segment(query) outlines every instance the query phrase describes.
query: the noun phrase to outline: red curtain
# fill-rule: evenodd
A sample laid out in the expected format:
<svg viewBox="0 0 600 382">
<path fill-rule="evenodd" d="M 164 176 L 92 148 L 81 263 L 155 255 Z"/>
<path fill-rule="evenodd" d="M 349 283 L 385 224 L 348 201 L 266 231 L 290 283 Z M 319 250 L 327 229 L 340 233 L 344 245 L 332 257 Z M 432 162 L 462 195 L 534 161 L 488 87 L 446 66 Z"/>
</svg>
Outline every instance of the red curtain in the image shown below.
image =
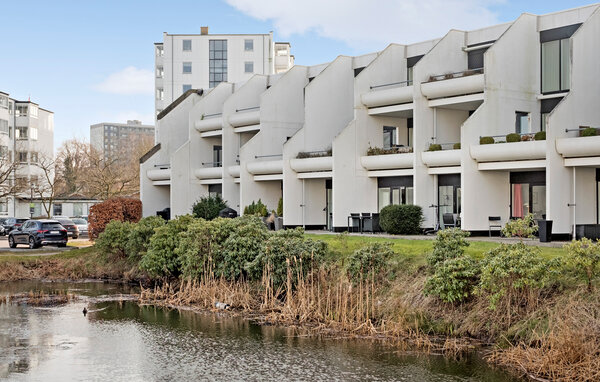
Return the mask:
<svg viewBox="0 0 600 382">
<path fill-rule="evenodd" d="M 523 205 L 522 188 L 522 184 L 513 184 L 513 204 L 512 202 L 513 207 L 512 216 L 514 217 L 521 218 L 524 216 Z"/>
</svg>

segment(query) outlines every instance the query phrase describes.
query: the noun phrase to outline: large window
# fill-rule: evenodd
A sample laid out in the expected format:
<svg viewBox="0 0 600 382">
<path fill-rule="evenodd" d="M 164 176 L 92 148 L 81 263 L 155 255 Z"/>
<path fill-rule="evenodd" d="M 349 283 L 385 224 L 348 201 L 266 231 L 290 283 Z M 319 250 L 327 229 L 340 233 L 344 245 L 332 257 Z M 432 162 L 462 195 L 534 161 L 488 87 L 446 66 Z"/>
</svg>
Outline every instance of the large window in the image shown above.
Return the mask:
<svg viewBox="0 0 600 382">
<path fill-rule="evenodd" d="M 186 74 L 192 73 L 192 63 L 190 62 L 183 62 L 183 66 L 182 71 L 185 75 Z"/>
<path fill-rule="evenodd" d="M 423 56 L 424 55 L 418 55 L 420 56 L 416 56 L 407 58 L 407 86 L 411 86 L 413 83 L 413 69 L 414 67 Z"/>
<path fill-rule="evenodd" d="M 547 93 L 566 91 L 570 89 L 570 38 L 581 24 L 576 24 L 539 32 L 540 33 L 541 53 L 541 93 Z"/>
<path fill-rule="evenodd" d="M 155 46 L 156 50 L 156 55 L 157 57 L 161 57 L 164 56 L 164 49 L 163 45 L 157 45 Z"/>
<path fill-rule="evenodd" d="M 0 95 L 0 107 L 4 108 L 8 108 L 8 103 L 9 105 L 8 98 L 8 97 L 3 95 Z"/>
<path fill-rule="evenodd" d="M 392 177 L 378 178 L 378 211 L 389 205 L 410 204 L 414 204 L 413 185 L 413 180 L 412 176 L 403 176 L 399 177 Z"/>
<path fill-rule="evenodd" d="M 386 148 L 390 148 L 395 146 L 398 144 L 397 135 L 397 129 L 396 127 L 388 126 L 384 126 L 383 129 L 383 147 Z"/>
<path fill-rule="evenodd" d="M 511 218 L 521 218 L 529 213 L 533 214 L 535 219 L 544 219 L 546 214 L 546 197 L 545 172 L 514 172 L 510 174 L 511 188 Z"/>
<path fill-rule="evenodd" d="M 245 51 L 253 51 L 253 42 L 255 42 L 251 39 L 245 39 L 244 42 L 244 47 Z"/>
<path fill-rule="evenodd" d="M 16 108 L 16 115 L 17 117 L 22 116 L 27 116 L 28 112 L 28 106 L 26 105 L 17 105 Z"/>
<path fill-rule="evenodd" d="M 0 133 L 6 134 L 10 133 L 9 132 L 8 120 L 0 119 Z"/>
<path fill-rule="evenodd" d="M 208 187 L 209 196 L 212 197 L 221 196 L 222 194 L 222 185 L 220 184 L 209 184 Z"/>
<path fill-rule="evenodd" d="M 192 41 L 190 40 L 182 40 L 182 50 L 185 51 L 191 51 L 192 49 Z"/>
<path fill-rule="evenodd" d="M 209 87 L 212 88 L 222 82 L 227 82 L 227 40 L 209 40 Z"/>
<path fill-rule="evenodd" d="M 221 167 L 222 165 L 222 146 L 218 145 L 219 146 L 215 145 L 214 147 L 213 145 L 213 167 Z"/>
<path fill-rule="evenodd" d="M 246 62 L 245 63 L 245 73 L 253 73 L 254 71 L 254 62 L 252 61 L 248 61 Z"/>
<path fill-rule="evenodd" d="M 16 130 L 16 138 L 19 139 L 27 139 L 28 137 L 28 127 L 26 126 L 17 126 L 15 132 Z"/>
<path fill-rule="evenodd" d="M 26 163 L 27 161 L 27 152 L 25 151 L 22 151 L 18 152 L 18 161 L 21 163 Z"/>
<path fill-rule="evenodd" d="M 439 221 L 441 226 L 444 227 L 443 218 L 444 214 L 449 213 L 453 214 L 456 222 L 461 212 L 461 180 L 460 175 L 438 175 L 438 205 Z"/>
</svg>

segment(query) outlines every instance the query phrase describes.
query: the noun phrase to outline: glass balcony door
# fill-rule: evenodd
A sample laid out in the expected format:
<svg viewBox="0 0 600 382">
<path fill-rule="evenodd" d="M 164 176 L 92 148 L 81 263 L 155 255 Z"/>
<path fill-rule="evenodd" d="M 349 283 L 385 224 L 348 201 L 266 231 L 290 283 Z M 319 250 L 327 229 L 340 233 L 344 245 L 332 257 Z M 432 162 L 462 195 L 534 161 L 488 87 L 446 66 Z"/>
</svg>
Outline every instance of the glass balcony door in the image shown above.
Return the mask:
<svg viewBox="0 0 600 382">
<path fill-rule="evenodd" d="M 541 219 L 545 218 L 546 212 L 546 185 L 534 185 L 526 183 L 511 184 L 512 197 L 511 195 L 511 218 L 522 218 L 529 213 L 533 214 L 535 219 Z"/>
</svg>

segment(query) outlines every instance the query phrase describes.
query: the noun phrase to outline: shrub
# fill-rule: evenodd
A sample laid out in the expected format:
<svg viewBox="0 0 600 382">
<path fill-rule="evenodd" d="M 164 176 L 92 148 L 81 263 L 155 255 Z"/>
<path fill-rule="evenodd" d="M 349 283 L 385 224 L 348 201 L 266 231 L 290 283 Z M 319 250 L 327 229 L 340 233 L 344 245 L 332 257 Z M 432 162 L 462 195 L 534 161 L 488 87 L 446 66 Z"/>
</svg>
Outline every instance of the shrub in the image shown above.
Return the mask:
<svg viewBox="0 0 600 382">
<path fill-rule="evenodd" d="M 538 231 L 538 227 L 535 223 L 533 214 L 529 213 L 524 217 L 507 222 L 501 232 L 504 236 L 509 237 L 517 237 L 522 240 L 524 238 L 532 238 L 537 231 Z"/>
<path fill-rule="evenodd" d="M 324 242 L 311 240 L 304 237 L 302 228 L 292 230 L 281 230 L 270 234 L 268 240 L 264 243 L 264 247 L 260 254 L 251 262 L 245 266 L 251 278 L 256 279 L 260 279 L 263 275 L 268 277 L 272 283 L 273 288 L 276 290 L 286 283 L 288 272 L 288 263 L 291 270 L 291 281 L 292 285 L 296 285 L 299 275 L 305 277 L 312 268 L 320 265 L 325 254 L 327 246 Z"/>
<path fill-rule="evenodd" d="M 520 134 L 515 133 L 511 133 L 506 135 L 506 142 L 512 143 L 515 142 L 519 142 L 521 141 L 521 137 Z"/>
<path fill-rule="evenodd" d="M 155 228 L 161 227 L 165 224 L 165 220 L 158 216 L 150 216 L 141 219 L 137 224 L 132 224 L 127 240 L 126 251 L 127 257 L 131 260 L 136 262 L 140 260 L 143 255 L 147 252 L 147 249 L 150 239 L 155 233 Z"/>
<path fill-rule="evenodd" d="M 142 213 L 142 204 L 140 200 L 127 198 L 113 198 L 90 207 L 89 216 L 89 235 L 91 240 L 96 239 L 110 221 L 115 220 L 130 222 L 136 222 L 140 220 Z"/>
<path fill-rule="evenodd" d="M 459 142 L 460 143 L 456 143 L 453 145 L 453 149 L 457 150 L 460 149 L 461 149 L 461 143 Z"/>
<path fill-rule="evenodd" d="M 228 207 L 225 201 L 221 197 L 220 195 L 211 196 L 201 197 L 197 202 L 193 204 L 192 209 L 192 213 L 195 218 L 201 218 L 207 220 L 212 220 L 218 217 L 221 210 Z"/>
<path fill-rule="evenodd" d="M 433 243 L 433 252 L 427 256 L 427 262 L 432 268 L 446 260 L 460 257 L 464 255 L 464 249 L 470 245 L 466 238 L 470 236 L 469 232 L 460 230 L 459 228 L 451 228 L 438 231 L 436 238 Z"/>
<path fill-rule="evenodd" d="M 373 147 L 369 147 L 367 151 L 367 155 L 369 156 L 378 155 L 397 154 L 404 153 L 412 153 L 414 148 L 410 147 L 393 147 L 387 148 Z"/>
<path fill-rule="evenodd" d="M 147 252 L 142 258 L 139 264 L 140 269 L 144 270 L 154 277 L 178 277 L 181 273 L 181 263 L 175 251 L 182 237 L 180 234 L 186 231 L 188 227 L 194 220 L 190 215 L 183 215 L 169 221 L 163 226 L 156 228 L 155 233 L 150 239 Z"/>
<path fill-rule="evenodd" d="M 582 273 L 587 283 L 588 290 L 592 290 L 594 280 L 600 275 L 600 242 L 593 243 L 590 239 L 584 238 L 578 241 L 574 241 L 564 246 L 568 253 L 567 259 L 578 273 Z"/>
<path fill-rule="evenodd" d="M 278 202 L 277 210 L 276 212 L 277 216 L 282 217 L 283 215 L 283 200 L 281 197 Z"/>
<path fill-rule="evenodd" d="M 350 279 L 356 284 L 364 280 L 370 280 L 374 278 L 379 279 L 383 272 L 387 261 L 391 258 L 394 253 L 391 248 L 391 243 L 371 243 L 357 250 L 348 258 L 347 272 Z"/>
<path fill-rule="evenodd" d="M 494 138 L 490 136 L 483 136 L 485 137 L 480 137 L 480 145 L 490 144 L 494 144 L 495 142 Z"/>
<path fill-rule="evenodd" d="M 509 245 L 503 244 L 487 253 L 482 263 L 479 287 L 479 291 L 489 293 L 490 309 L 494 310 L 503 297 L 507 298 L 507 304 L 525 305 L 528 292 L 541 288 L 548 282 L 551 274 L 555 272 L 560 262 L 556 260 L 546 260 L 541 257 L 539 248 L 521 243 Z"/>
<path fill-rule="evenodd" d="M 122 258 L 126 257 L 126 248 L 129 235 L 132 229 L 133 224 L 117 220 L 113 220 L 107 224 L 105 228 L 96 241 L 96 248 L 104 255 L 113 255 Z"/>
<path fill-rule="evenodd" d="M 546 132 L 544 131 L 540 131 L 535 133 L 534 138 L 535 141 L 539 141 L 546 140 Z"/>
<path fill-rule="evenodd" d="M 422 207 L 415 205 L 390 205 L 382 208 L 380 215 L 380 227 L 386 232 L 392 234 L 417 234 L 421 233 L 421 225 L 423 218 Z"/>
<path fill-rule="evenodd" d="M 587 127 L 581 131 L 581 136 L 586 137 L 592 136 L 596 136 L 597 134 L 597 130 L 594 128 L 591 127 Z"/>
<path fill-rule="evenodd" d="M 249 278 L 245 267 L 247 263 L 251 262 L 261 253 L 264 244 L 269 238 L 268 231 L 264 223 L 257 217 L 251 216 L 236 219 L 233 231 L 223 243 L 222 259 L 217 267 L 218 274 L 229 280 L 235 280 L 242 277 Z"/>
<path fill-rule="evenodd" d="M 428 150 L 429 151 L 440 151 L 442 150 L 442 146 L 439 144 L 430 144 Z"/>
<path fill-rule="evenodd" d="M 252 215 L 261 217 L 265 217 L 268 216 L 268 209 L 266 205 L 262 203 L 261 199 L 259 199 L 258 202 L 254 202 L 254 201 L 249 205 L 244 208 L 244 215 Z"/>
<path fill-rule="evenodd" d="M 463 254 L 461 257 L 449 258 L 437 264 L 433 275 L 427 279 L 424 292 L 429 295 L 433 295 L 448 303 L 462 302 L 471 296 L 477 283 L 479 273 L 478 264 L 471 258 Z"/>
</svg>

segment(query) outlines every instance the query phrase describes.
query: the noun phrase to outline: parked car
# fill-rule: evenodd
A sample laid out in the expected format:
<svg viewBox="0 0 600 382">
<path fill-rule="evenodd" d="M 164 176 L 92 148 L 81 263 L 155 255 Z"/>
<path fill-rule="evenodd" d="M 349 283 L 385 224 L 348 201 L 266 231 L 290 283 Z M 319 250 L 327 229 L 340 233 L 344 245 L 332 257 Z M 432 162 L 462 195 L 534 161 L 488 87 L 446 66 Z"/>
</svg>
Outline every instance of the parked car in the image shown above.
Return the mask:
<svg viewBox="0 0 600 382">
<path fill-rule="evenodd" d="M 75 217 L 70 219 L 75 223 L 79 231 L 79 234 L 83 236 L 87 236 L 88 234 L 88 223 L 85 219 Z"/>
<path fill-rule="evenodd" d="M 10 233 L 13 229 L 20 227 L 25 221 L 30 220 L 26 218 L 20 218 L 8 217 L 3 224 L 6 233 Z"/>
<path fill-rule="evenodd" d="M 3 225 L 0 225 L 0 236 L 5 236 L 6 234 L 6 232 Z"/>
<path fill-rule="evenodd" d="M 58 221 L 67 231 L 69 237 L 70 235 L 73 239 L 77 239 L 79 236 L 79 230 L 76 224 L 71 220 L 67 218 L 58 218 L 54 220 Z"/>
<path fill-rule="evenodd" d="M 27 220 L 23 225 L 16 228 L 11 231 L 8 236 L 8 241 L 10 248 L 16 248 L 18 244 L 27 244 L 31 249 L 45 245 L 54 244 L 60 247 L 66 247 L 68 240 L 68 236 L 67 231 L 57 220 L 42 219 L 38 220 Z"/>
</svg>

